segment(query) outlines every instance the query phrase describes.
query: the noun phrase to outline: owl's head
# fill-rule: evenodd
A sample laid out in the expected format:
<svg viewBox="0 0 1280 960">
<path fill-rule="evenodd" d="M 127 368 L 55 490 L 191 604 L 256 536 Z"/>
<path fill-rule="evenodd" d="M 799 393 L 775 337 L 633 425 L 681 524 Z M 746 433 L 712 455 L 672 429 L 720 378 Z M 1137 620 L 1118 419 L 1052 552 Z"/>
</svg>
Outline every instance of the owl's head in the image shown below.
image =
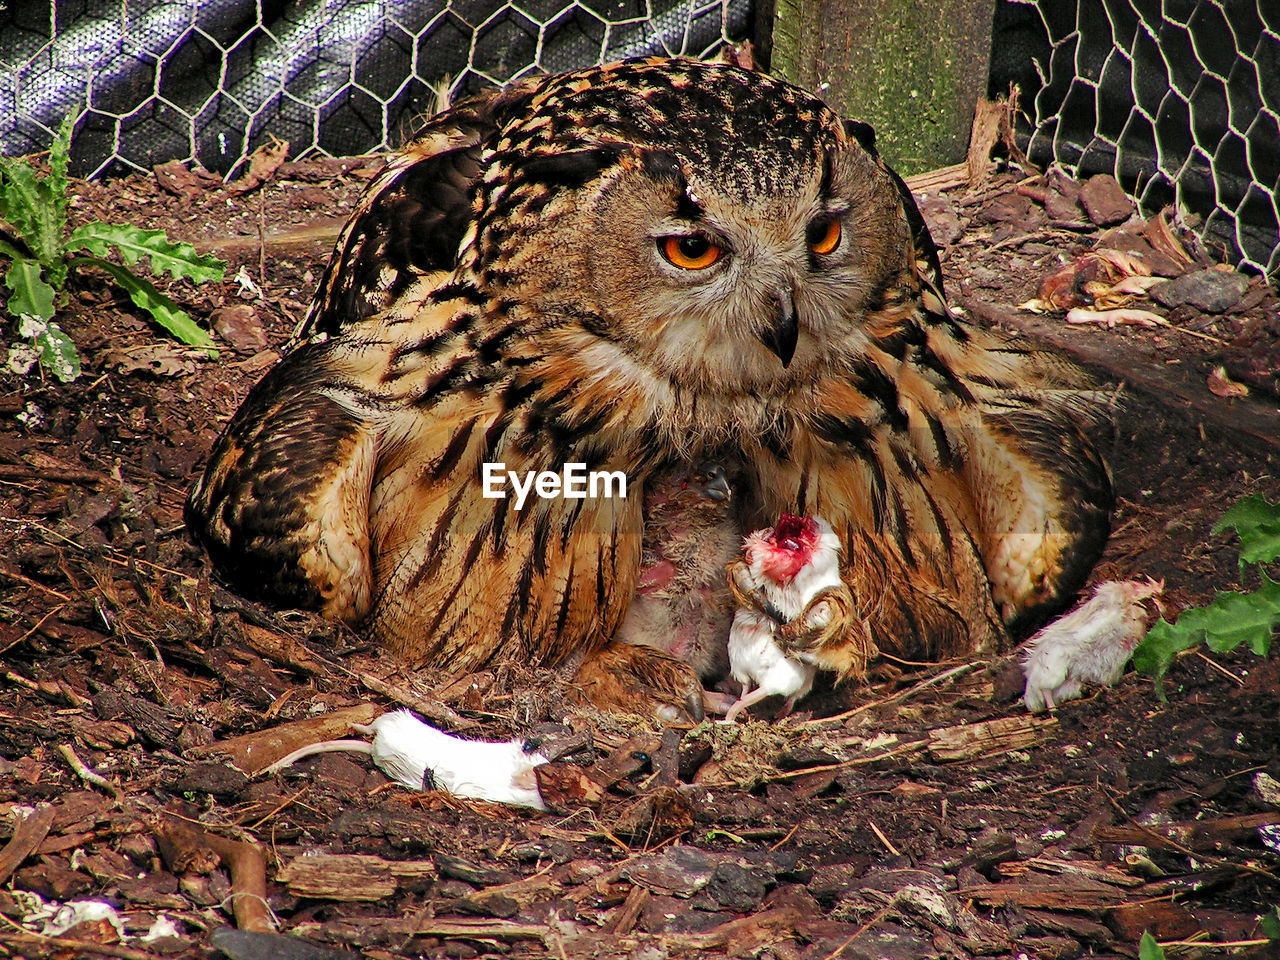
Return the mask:
<svg viewBox="0 0 1280 960">
<path fill-rule="evenodd" d="M 916 260 L 899 183 L 876 159 L 868 127 L 844 121 L 811 95 L 780 81 L 732 66 L 681 60 L 643 60 L 543 79 L 498 96 L 494 106 L 495 132 L 481 156 L 473 229 L 464 243 L 463 264 L 493 292 L 534 307 L 540 317 L 564 316 L 571 322 L 558 332 L 621 370 L 633 364 L 699 393 L 770 393 L 812 380 L 815 367 L 842 353 L 860 353 L 866 344 L 861 317 L 899 293 Z M 599 342 L 587 344 L 579 331 L 584 329 Z"/>
</svg>

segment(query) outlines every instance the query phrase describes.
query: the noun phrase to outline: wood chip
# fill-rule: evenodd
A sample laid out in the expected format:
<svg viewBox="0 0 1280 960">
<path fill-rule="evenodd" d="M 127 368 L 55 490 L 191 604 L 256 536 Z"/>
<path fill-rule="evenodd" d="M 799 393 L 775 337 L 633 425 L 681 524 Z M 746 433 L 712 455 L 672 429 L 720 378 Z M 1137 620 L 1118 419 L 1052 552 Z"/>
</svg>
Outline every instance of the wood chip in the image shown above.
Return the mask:
<svg viewBox="0 0 1280 960">
<path fill-rule="evenodd" d="M 930 731 L 927 749 L 932 759 L 939 762 L 965 760 L 979 755 L 994 756 L 1013 750 L 1022 749 L 1042 743 L 1048 730 L 1058 725 L 1056 719 L 1049 717 L 1014 716 L 999 718 L 977 724 L 964 724 Z"/>
<path fill-rule="evenodd" d="M 1115 908 L 1106 919 L 1107 924 L 1115 933 L 1121 942 L 1136 943 L 1144 932 L 1149 932 L 1159 940 L 1188 939 L 1201 932 L 1201 926 L 1189 912 L 1179 904 L 1166 900 L 1156 900 L 1151 902 L 1126 904 Z"/>
<path fill-rule="evenodd" d="M 1093 840 L 1106 843 L 1135 844 L 1172 848 L 1183 847 L 1195 850 L 1211 851 L 1222 842 L 1251 839 L 1260 827 L 1280 824 L 1280 810 L 1266 813 L 1240 815 L 1196 821 L 1148 826 L 1100 826 L 1093 831 Z"/>
<path fill-rule="evenodd" d="M 48 834 L 54 821 L 56 811 L 52 805 L 42 804 L 27 813 L 17 815 L 14 831 L 9 841 L 0 852 L 0 884 L 4 884 L 23 861 L 38 847 Z"/>
<path fill-rule="evenodd" d="M 435 878 L 435 867 L 430 861 L 392 861 L 371 855 L 349 854 L 318 854 L 296 857 L 280 869 L 276 879 L 295 895 L 347 902 L 375 902 L 391 896 L 402 886 Z"/>
<path fill-rule="evenodd" d="M 445 939 L 490 940 L 508 941 L 523 940 L 546 940 L 550 930 L 544 925 L 517 923 L 498 920 L 477 920 L 427 918 L 411 926 L 412 935 Z"/>
</svg>

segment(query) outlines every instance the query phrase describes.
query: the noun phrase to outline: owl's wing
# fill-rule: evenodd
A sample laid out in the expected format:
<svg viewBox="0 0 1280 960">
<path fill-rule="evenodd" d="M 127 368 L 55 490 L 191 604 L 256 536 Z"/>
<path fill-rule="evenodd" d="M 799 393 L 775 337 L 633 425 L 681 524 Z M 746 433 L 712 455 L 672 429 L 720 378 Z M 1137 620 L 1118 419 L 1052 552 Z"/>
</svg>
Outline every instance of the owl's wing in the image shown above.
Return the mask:
<svg viewBox="0 0 1280 960">
<path fill-rule="evenodd" d="M 493 127 L 487 98 L 459 106 L 427 126 L 415 141 L 393 159 L 370 185 L 339 237 L 307 315 L 294 336 L 295 342 L 333 334 L 390 306 L 418 277 L 454 269 L 459 244 L 472 218 L 468 190 L 479 172 L 480 144 Z"/>
<path fill-rule="evenodd" d="M 186 523 L 233 586 L 245 595 L 298 607 L 317 608 L 332 617 L 354 622 L 368 609 L 373 584 L 367 530 L 368 495 L 377 439 L 371 423 L 324 390 L 332 344 L 309 344 L 290 355 L 255 386 L 211 451 L 207 468 L 190 493 L 185 510 Z"/>
<path fill-rule="evenodd" d="M 546 414 L 535 401 L 521 398 L 524 386 L 513 373 L 487 384 L 479 395 L 467 385 L 436 387 L 427 405 L 397 411 L 388 422 L 371 505 L 371 542 L 379 589 L 367 621 L 369 632 L 407 660 L 442 665 L 453 671 L 480 668 L 504 651 L 551 667 L 603 645 L 615 632 L 634 587 L 640 559 L 640 497 L 541 497 L 532 491 L 521 506 L 506 476 L 489 488 L 499 496 L 486 496 L 484 463 L 499 464 L 492 476 L 513 472 L 524 482 L 530 473 L 559 473 L 565 463 L 587 463 L 591 469 L 610 469 L 577 444 L 559 448 L 552 431 L 536 431 L 532 422 Z"/>
<path fill-rule="evenodd" d="M 211 455 L 209 467 L 189 500 L 187 518 L 218 564 L 243 591 L 278 602 L 321 607 L 326 614 L 362 624 L 404 658 L 456 670 L 479 669 L 501 650 L 550 666 L 603 645 L 615 631 L 634 587 L 640 557 L 641 497 L 542 498 L 531 492 L 518 510 L 509 484 L 501 484 L 503 496 L 486 497 L 484 463 L 500 463 L 522 477 L 582 462 L 592 471 L 620 469 L 587 430 L 547 428 L 569 416 L 525 379 L 546 372 L 535 361 L 523 366 L 493 361 L 468 339 L 466 303 L 430 297 L 426 277 L 411 286 L 395 305 L 325 342 L 310 342 L 288 356 L 257 386 Z M 606 409 L 608 387 L 603 383 L 581 411 Z"/>
<path fill-rule="evenodd" d="M 891 180 L 902 202 L 904 213 L 909 226 L 917 276 L 926 292 L 932 294 L 937 300 L 937 305 L 928 304 L 929 308 L 938 311 L 945 309 L 945 293 L 943 277 L 938 250 L 910 189 L 901 176 L 880 157 L 875 145 L 875 134 L 872 126 L 862 121 L 845 120 L 843 124 L 846 134 L 853 138 L 875 161 L 877 165 Z"/>
</svg>

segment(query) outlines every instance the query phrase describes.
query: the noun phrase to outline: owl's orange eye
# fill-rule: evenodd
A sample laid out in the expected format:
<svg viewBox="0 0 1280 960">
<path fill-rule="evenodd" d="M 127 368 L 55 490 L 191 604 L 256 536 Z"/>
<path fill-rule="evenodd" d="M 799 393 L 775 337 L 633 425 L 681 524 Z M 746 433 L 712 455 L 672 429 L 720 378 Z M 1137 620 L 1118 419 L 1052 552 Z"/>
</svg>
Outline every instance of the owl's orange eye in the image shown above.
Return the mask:
<svg viewBox="0 0 1280 960">
<path fill-rule="evenodd" d="M 723 249 L 705 236 L 693 234 L 692 235 L 672 236 L 658 239 L 659 249 L 665 259 L 676 267 L 689 270 L 700 270 L 709 267 L 719 259 Z"/>
<path fill-rule="evenodd" d="M 809 225 L 806 238 L 812 251 L 820 255 L 831 254 L 838 246 L 842 237 L 842 230 L 839 218 L 833 217 L 829 219 L 820 219 L 813 222 Z"/>
</svg>

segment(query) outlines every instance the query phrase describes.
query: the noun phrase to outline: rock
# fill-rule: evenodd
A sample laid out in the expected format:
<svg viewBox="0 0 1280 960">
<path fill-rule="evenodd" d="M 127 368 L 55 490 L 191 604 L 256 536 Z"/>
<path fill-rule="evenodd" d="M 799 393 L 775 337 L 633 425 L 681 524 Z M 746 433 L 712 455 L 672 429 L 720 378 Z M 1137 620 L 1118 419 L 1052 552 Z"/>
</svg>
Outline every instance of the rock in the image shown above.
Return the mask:
<svg viewBox="0 0 1280 960">
<path fill-rule="evenodd" d="M 1219 314 L 1231 309 L 1239 303 L 1249 286 L 1249 279 L 1238 272 L 1213 269 L 1207 269 L 1190 273 L 1152 287 L 1149 292 L 1151 297 L 1162 305 L 1170 308 L 1185 304 L 1192 306 L 1206 313 Z"/>
<path fill-rule="evenodd" d="M 266 332 L 253 307 L 248 305 L 234 305 L 214 310 L 210 316 L 211 325 L 218 334 L 240 354 L 254 354 L 266 348 L 269 342 Z"/>
<path fill-rule="evenodd" d="M 1059 193 L 1055 191 L 1048 194 L 1045 201 L 1045 210 L 1050 219 L 1051 223 L 1073 224 L 1082 223 L 1084 219 L 1081 207 L 1076 197 Z"/>
<path fill-rule="evenodd" d="M 918 205 L 936 245 L 940 248 L 949 247 L 961 237 L 963 233 L 954 202 L 944 192 L 934 194 L 921 194 Z"/>
<path fill-rule="evenodd" d="M 244 774 L 230 765 L 212 761 L 194 763 L 166 782 L 166 787 L 176 793 L 191 792 L 207 793 L 225 799 L 239 797 L 248 785 L 248 780 Z"/>
<path fill-rule="evenodd" d="M 1025 231 L 1030 232 L 1042 226 L 1045 220 L 1044 214 L 1029 197 L 1011 192 L 999 195 L 978 210 L 973 216 L 972 225 L 978 226 L 1009 222 L 1019 224 Z"/>
<path fill-rule="evenodd" d="M 1045 184 L 1047 189 L 1044 201 L 1044 208 L 1052 223 L 1068 225 L 1085 225 L 1085 215 L 1080 203 L 1081 185 L 1062 171 L 1054 169 L 1047 175 Z"/>
<path fill-rule="evenodd" d="M 1134 212 L 1134 204 L 1124 192 L 1114 177 L 1104 174 L 1099 174 L 1090 178 L 1081 185 L 1080 202 L 1091 222 L 1100 227 L 1109 226 L 1120 223 L 1127 219 Z"/>
<path fill-rule="evenodd" d="M 670 847 L 660 853 L 646 855 L 636 858 L 622 873 L 623 878 L 648 889 L 654 894 L 664 896 L 689 897 L 707 885 L 719 864 L 726 858 L 714 855 L 686 846 Z"/>
<path fill-rule="evenodd" d="M 741 913 L 752 911 L 760 904 L 766 893 L 766 885 L 761 875 L 762 871 L 753 870 L 732 861 L 717 864 L 706 889 L 713 901 L 730 910 Z"/>
</svg>

